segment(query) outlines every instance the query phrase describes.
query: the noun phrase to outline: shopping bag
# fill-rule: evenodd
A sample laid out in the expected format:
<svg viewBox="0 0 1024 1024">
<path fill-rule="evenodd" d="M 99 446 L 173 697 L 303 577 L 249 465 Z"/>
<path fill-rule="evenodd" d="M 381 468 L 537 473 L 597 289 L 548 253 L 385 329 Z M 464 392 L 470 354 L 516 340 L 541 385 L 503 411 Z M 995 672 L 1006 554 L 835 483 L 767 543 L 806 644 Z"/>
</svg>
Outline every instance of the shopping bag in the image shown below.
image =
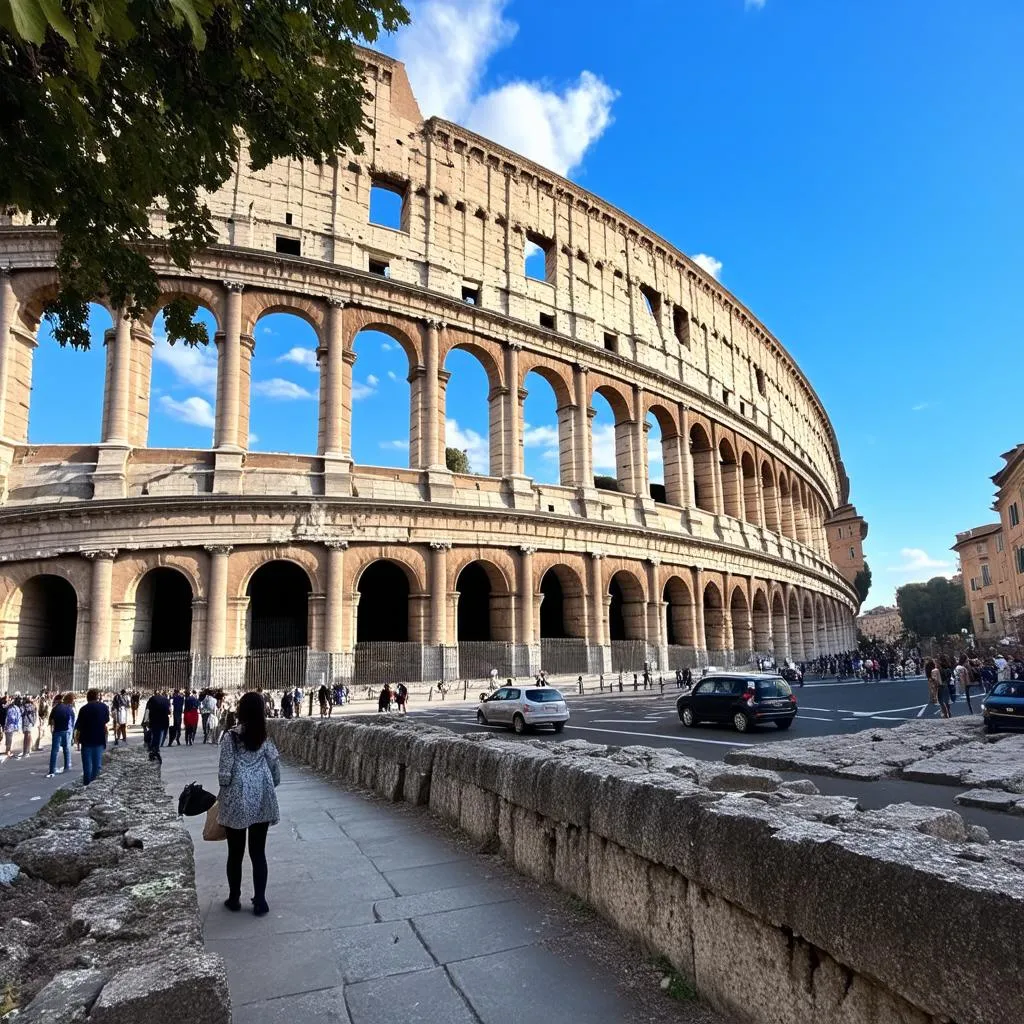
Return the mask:
<svg viewBox="0 0 1024 1024">
<path fill-rule="evenodd" d="M 207 812 L 203 830 L 203 840 L 212 842 L 221 841 L 226 841 L 227 836 L 226 829 L 220 823 L 218 819 L 218 804 L 214 803 Z"/>
</svg>

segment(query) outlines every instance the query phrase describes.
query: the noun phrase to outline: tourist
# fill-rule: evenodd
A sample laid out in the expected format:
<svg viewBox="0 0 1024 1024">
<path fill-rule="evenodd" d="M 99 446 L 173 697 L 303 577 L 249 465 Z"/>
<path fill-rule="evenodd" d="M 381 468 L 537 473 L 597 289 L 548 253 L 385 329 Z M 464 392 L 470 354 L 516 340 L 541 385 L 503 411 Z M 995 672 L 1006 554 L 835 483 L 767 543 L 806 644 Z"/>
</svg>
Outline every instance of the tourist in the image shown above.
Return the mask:
<svg viewBox="0 0 1024 1024">
<path fill-rule="evenodd" d="M 114 747 L 118 746 L 121 741 L 127 743 L 126 731 L 128 714 L 131 706 L 131 700 L 128 696 L 126 689 L 122 688 L 120 692 L 114 696 L 112 703 L 112 713 L 115 736 Z"/>
<path fill-rule="evenodd" d="M 198 698 L 190 688 L 185 697 L 183 708 L 183 721 L 185 729 L 186 746 L 194 745 L 195 737 L 198 729 L 200 712 L 200 703 Z"/>
<path fill-rule="evenodd" d="M 48 725 L 48 721 L 51 708 L 51 700 L 47 691 L 43 691 L 40 697 L 37 708 L 38 726 L 35 745 L 35 750 L 40 751 L 45 731 Z"/>
<path fill-rule="evenodd" d="M 210 722 L 211 716 L 217 716 L 217 701 L 215 696 L 210 690 L 204 692 L 200 705 L 201 719 L 204 737 L 203 742 L 205 744 L 209 741 L 210 735 Z"/>
<path fill-rule="evenodd" d="M 971 686 L 971 671 L 966 655 L 961 655 L 955 668 L 954 673 L 956 690 L 966 698 L 969 712 L 973 713 L 970 690 Z"/>
<path fill-rule="evenodd" d="M 92 688 L 87 691 L 86 703 L 79 713 L 75 725 L 75 738 L 80 745 L 84 785 L 88 785 L 98 776 L 106 743 L 110 713 L 107 705 L 100 700 L 100 693 L 98 689 Z"/>
<path fill-rule="evenodd" d="M 330 696 L 329 690 L 325 682 L 322 682 L 318 690 L 318 700 L 320 712 L 320 717 L 324 718 L 328 716 L 328 711 Z"/>
<path fill-rule="evenodd" d="M 940 706 L 942 718 L 951 718 L 951 712 L 949 694 L 949 685 L 945 673 L 950 671 L 945 656 L 943 654 L 937 664 L 930 659 L 926 661 L 924 671 L 928 680 L 930 697 L 935 696 L 931 703 L 937 702 Z"/>
<path fill-rule="evenodd" d="M 292 693 L 293 703 L 293 708 L 294 716 L 297 718 L 301 716 L 301 706 L 304 694 L 302 688 L 296 685 Z M 310 707 L 310 714 L 312 710 Z"/>
<path fill-rule="evenodd" d="M 149 734 L 149 760 L 162 763 L 160 748 L 168 733 L 171 717 L 171 704 L 165 693 L 155 690 L 147 702 L 144 713 L 144 724 L 148 724 Z"/>
<path fill-rule="evenodd" d="M 391 693 L 389 685 L 385 684 L 381 689 L 378 700 L 378 713 L 390 712 L 391 698 Z"/>
<path fill-rule="evenodd" d="M 131 696 L 131 706 L 132 722 L 133 728 L 136 724 L 138 711 L 140 704 L 140 695 L 137 690 L 133 690 Z"/>
<path fill-rule="evenodd" d="M 171 700 L 173 712 L 173 723 L 169 731 L 167 745 L 170 746 L 173 744 L 181 745 L 182 724 L 184 705 L 184 696 L 180 688 L 175 688 Z"/>
<path fill-rule="evenodd" d="M 280 708 L 282 717 L 286 719 L 292 719 L 294 711 L 293 696 L 291 689 L 286 689 L 282 695 Z M 267 713 L 269 717 L 269 709 Z"/>
<path fill-rule="evenodd" d="M 22 755 L 14 752 L 15 737 L 20 738 L 22 723 L 21 701 L 20 694 L 16 694 L 14 699 L 7 707 L 4 719 L 5 749 L 4 759 L 13 757 L 16 759 Z"/>
<path fill-rule="evenodd" d="M 75 718 L 73 704 L 73 695 L 69 693 L 63 697 L 57 695 L 48 719 L 48 724 L 51 731 L 51 747 L 48 778 L 65 771 L 70 771 L 72 767 L 71 752 L 71 739 Z M 60 769 L 56 767 L 58 752 L 62 748 L 64 756 L 64 766 Z"/>
<path fill-rule="evenodd" d="M 279 755 L 275 746 L 267 737 L 264 703 L 257 694 L 247 693 L 240 699 L 236 713 L 239 724 L 226 734 L 220 748 L 218 812 L 218 821 L 226 829 L 228 847 L 227 874 L 229 893 L 224 905 L 231 911 L 241 910 L 242 863 L 247 843 L 253 878 L 253 913 L 259 917 L 269 912 L 266 896 L 268 870 L 265 850 L 268 828 L 279 821 L 279 810 L 275 789 L 280 781 Z"/>
<path fill-rule="evenodd" d="M 403 713 L 407 713 L 408 689 L 404 683 L 399 683 L 396 688 L 396 698 L 398 710 Z"/>
<path fill-rule="evenodd" d="M 32 734 L 38 723 L 38 715 L 36 707 L 31 697 L 27 696 L 23 698 L 22 709 L 22 721 L 21 725 L 23 738 L 22 757 L 29 758 L 32 748 Z"/>
</svg>

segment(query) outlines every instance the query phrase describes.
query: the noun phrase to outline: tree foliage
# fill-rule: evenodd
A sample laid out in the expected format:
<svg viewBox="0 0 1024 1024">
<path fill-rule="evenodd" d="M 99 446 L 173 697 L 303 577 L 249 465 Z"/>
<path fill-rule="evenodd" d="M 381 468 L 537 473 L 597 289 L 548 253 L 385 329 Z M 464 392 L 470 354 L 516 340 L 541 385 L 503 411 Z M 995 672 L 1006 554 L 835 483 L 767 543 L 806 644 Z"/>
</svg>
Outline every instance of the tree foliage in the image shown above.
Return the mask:
<svg viewBox="0 0 1024 1024">
<path fill-rule="evenodd" d="M 215 238 L 210 213 L 202 197 L 228 180 L 245 144 L 249 164 L 255 171 L 284 156 L 326 162 L 341 150 L 359 151 L 365 89 L 353 39 L 372 41 L 409 20 L 400 0 L 0 0 L 0 208 L 29 212 L 34 223 L 52 223 L 58 234 L 60 291 L 45 308 L 59 343 L 88 348 L 87 302 L 100 296 L 138 316 L 156 303 L 159 285 L 148 259 L 153 246 L 182 268 Z M 207 341 L 205 329 L 192 321 L 196 305 L 178 300 L 167 312 L 168 337 L 194 343 Z M 156 238 L 149 217 L 159 201 L 165 228 Z"/>
<path fill-rule="evenodd" d="M 467 474 L 472 472 L 467 451 L 452 447 L 446 447 L 445 452 L 445 458 L 447 469 L 452 472 Z"/>
<path fill-rule="evenodd" d="M 870 567 L 866 561 L 863 568 L 856 575 L 854 581 L 854 587 L 858 594 L 860 605 L 865 601 L 870 589 L 872 581 L 872 575 Z"/>
<path fill-rule="evenodd" d="M 594 488 L 612 491 L 619 491 L 618 481 L 615 477 L 607 475 L 596 475 L 594 478 Z"/>
<path fill-rule="evenodd" d="M 925 583 L 907 584 L 897 589 L 896 598 L 901 617 L 908 631 L 920 637 L 938 637 L 956 634 L 963 628 L 970 627 L 970 615 L 965 603 L 962 586 L 942 577 L 936 577 Z"/>
</svg>

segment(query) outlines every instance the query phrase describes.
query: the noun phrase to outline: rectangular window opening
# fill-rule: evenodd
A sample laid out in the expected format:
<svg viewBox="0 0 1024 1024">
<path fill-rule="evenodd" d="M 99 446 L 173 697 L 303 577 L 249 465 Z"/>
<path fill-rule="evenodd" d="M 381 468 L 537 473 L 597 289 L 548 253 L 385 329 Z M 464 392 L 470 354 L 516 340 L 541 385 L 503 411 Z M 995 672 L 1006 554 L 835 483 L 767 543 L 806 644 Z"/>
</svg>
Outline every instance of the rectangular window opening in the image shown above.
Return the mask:
<svg viewBox="0 0 1024 1024">
<path fill-rule="evenodd" d="M 552 240 L 529 230 L 526 234 L 524 250 L 524 273 L 527 278 L 543 281 L 549 283 L 554 283 L 556 274 L 554 246 Z"/>
<path fill-rule="evenodd" d="M 369 273 L 386 278 L 390 278 L 390 265 L 388 261 L 371 257 L 369 258 L 368 267 Z"/>
<path fill-rule="evenodd" d="M 475 306 L 480 304 L 480 284 L 469 282 L 464 282 L 462 286 L 462 299 L 465 303 L 470 304 Z"/>
<path fill-rule="evenodd" d="M 1008 512 L 1009 514 L 1009 522 L 1011 527 L 1016 527 L 1020 522 L 1020 517 L 1017 502 L 1010 504 Z"/>
<path fill-rule="evenodd" d="M 604 347 L 606 350 L 614 353 L 618 353 L 618 338 L 617 334 L 605 332 L 604 335 Z"/>
<path fill-rule="evenodd" d="M 995 610 L 995 606 L 993 602 L 988 602 L 986 606 L 987 616 L 987 620 L 989 624 L 994 624 L 996 620 Z"/>
<path fill-rule="evenodd" d="M 759 368 L 755 368 L 757 391 L 762 397 L 766 397 L 766 378 L 763 370 Z"/>
<path fill-rule="evenodd" d="M 675 336 L 681 345 L 688 348 L 690 347 L 690 318 L 686 309 L 677 305 L 673 307 L 673 329 Z"/>
<path fill-rule="evenodd" d="M 729 405 L 730 401 L 731 393 L 727 388 L 723 388 L 722 393 L 722 400 L 723 404 Z"/>
<path fill-rule="evenodd" d="M 294 256 L 301 256 L 301 243 L 299 239 L 282 236 L 275 236 L 275 248 L 277 253 Z"/>
<path fill-rule="evenodd" d="M 988 565 L 982 565 L 982 586 L 988 586 L 992 583 L 990 568 Z"/>
<path fill-rule="evenodd" d="M 741 415 L 746 416 L 746 403 L 741 400 L 740 403 L 740 409 Z"/>
<path fill-rule="evenodd" d="M 996 546 L 997 552 L 1003 552 L 1004 548 L 1004 540 L 1002 534 L 996 534 Z"/>
<path fill-rule="evenodd" d="M 855 550 L 852 546 L 849 550 L 849 556 L 851 560 L 855 560 Z"/>
<path fill-rule="evenodd" d="M 285 214 L 285 221 L 286 225 L 291 226 L 293 223 L 293 215 L 290 211 Z"/>
<path fill-rule="evenodd" d="M 647 311 L 656 322 L 660 322 L 661 308 L 661 296 L 659 292 L 648 285 L 640 284 L 639 289 Z"/>
<path fill-rule="evenodd" d="M 539 320 L 540 326 L 546 329 L 552 330 L 556 330 L 556 320 L 554 314 L 544 313 L 543 312 L 539 314 Z"/>
<path fill-rule="evenodd" d="M 403 184 L 385 179 L 374 179 L 370 187 L 369 223 L 398 231 L 407 231 L 407 204 L 408 186 Z"/>
</svg>

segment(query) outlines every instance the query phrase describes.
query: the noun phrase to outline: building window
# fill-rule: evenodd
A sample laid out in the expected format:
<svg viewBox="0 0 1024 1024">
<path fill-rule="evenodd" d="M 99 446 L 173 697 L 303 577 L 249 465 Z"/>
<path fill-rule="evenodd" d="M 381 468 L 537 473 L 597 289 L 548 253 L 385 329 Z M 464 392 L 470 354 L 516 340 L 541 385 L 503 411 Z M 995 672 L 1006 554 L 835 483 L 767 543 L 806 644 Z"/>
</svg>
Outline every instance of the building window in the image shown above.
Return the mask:
<svg viewBox="0 0 1024 1024">
<path fill-rule="evenodd" d="M 551 330 L 556 330 L 556 324 L 555 315 L 541 312 L 539 316 L 540 327 Z"/>
<path fill-rule="evenodd" d="M 1008 514 L 1009 512 L 1009 522 L 1011 527 L 1016 527 L 1020 522 L 1020 518 L 1018 504 L 1015 502 L 1009 506 Z"/>
<path fill-rule="evenodd" d="M 996 548 L 997 552 L 1003 552 L 1004 548 L 1004 542 L 1003 535 L 1000 533 L 996 535 Z"/>
<path fill-rule="evenodd" d="M 686 309 L 677 305 L 673 307 L 673 330 L 676 337 L 680 344 L 688 348 L 690 347 L 690 318 Z"/>
<path fill-rule="evenodd" d="M 849 556 L 851 560 L 855 560 L 855 550 L 852 546 L 849 550 Z"/>
<path fill-rule="evenodd" d="M 986 607 L 987 620 L 989 624 L 994 624 L 996 620 L 995 610 L 995 606 L 994 602 L 987 602 Z"/>
<path fill-rule="evenodd" d="M 976 550 L 978 554 L 984 555 L 987 551 L 987 544 L 984 542 L 979 542 L 976 546 Z"/>
<path fill-rule="evenodd" d="M 1024 548 L 1015 547 L 1014 551 L 1015 565 L 1017 573 L 1024 573 Z"/>
<path fill-rule="evenodd" d="M 387 278 L 390 278 L 390 266 L 388 261 L 371 257 L 369 257 L 368 266 L 369 273 Z"/>
<path fill-rule="evenodd" d="M 376 179 L 371 183 L 369 209 L 369 223 L 399 231 L 406 230 L 406 186 L 382 179 Z"/>
<path fill-rule="evenodd" d="M 462 287 L 462 299 L 466 304 L 476 305 L 480 305 L 480 285 L 472 282 L 465 282 Z"/>
<path fill-rule="evenodd" d="M 526 238 L 524 256 L 524 272 L 526 277 L 532 279 L 554 284 L 556 274 L 555 269 L 554 247 L 552 240 L 534 232 L 526 232 Z"/>
<path fill-rule="evenodd" d="M 661 309 L 661 296 L 659 292 L 649 286 L 644 284 L 640 284 L 639 289 L 645 306 L 648 312 L 655 321 L 660 321 Z"/>
<path fill-rule="evenodd" d="M 978 589 L 977 583 L 977 579 L 975 577 L 971 577 L 970 582 L 970 588 L 972 592 Z"/>
<path fill-rule="evenodd" d="M 755 368 L 756 381 L 756 385 L 759 393 L 762 397 L 766 397 L 766 378 L 763 370 L 759 368 Z"/>
<path fill-rule="evenodd" d="M 291 226 L 293 223 L 293 215 L 290 211 L 285 214 L 285 221 L 286 225 Z"/>
<path fill-rule="evenodd" d="M 838 539 L 842 539 L 843 533 L 841 526 L 840 528 L 837 528 L 837 537 Z"/>
<path fill-rule="evenodd" d="M 983 587 L 991 585 L 991 577 L 990 568 L 987 564 L 981 566 L 982 578 L 982 585 Z"/>
<path fill-rule="evenodd" d="M 275 248 L 277 253 L 294 256 L 301 256 L 301 244 L 299 239 L 280 236 L 276 236 L 275 241 Z"/>
<path fill-rule="evenodd" d="M 604 347 L 608 352 L 618 353 L 618 337 L 616 334 L 605 332 L 604 335 Z"/>
</svg>

